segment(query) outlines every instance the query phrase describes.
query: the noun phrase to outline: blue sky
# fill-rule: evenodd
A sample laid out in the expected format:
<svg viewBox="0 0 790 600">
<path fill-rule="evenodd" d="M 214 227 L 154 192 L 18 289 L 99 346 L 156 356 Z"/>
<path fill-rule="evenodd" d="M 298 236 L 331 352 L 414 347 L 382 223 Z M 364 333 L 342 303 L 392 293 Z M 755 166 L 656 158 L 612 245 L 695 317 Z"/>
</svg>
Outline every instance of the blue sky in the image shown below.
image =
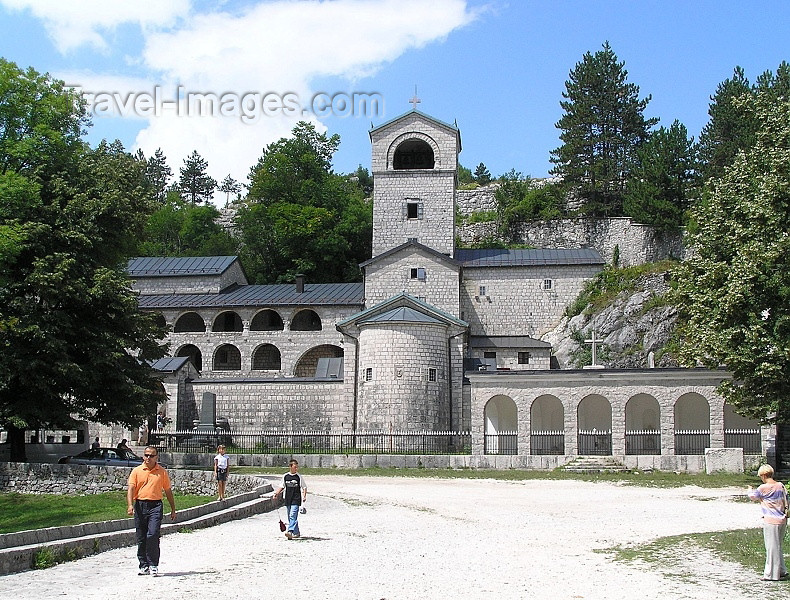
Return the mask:
<svg viewBox="0 0 790 600">
<path fill-rule="evenodd" d="M 696 139 L 706 122 L 710 96 L 737 64 L 743 67 L 750 80 L 790 59 L 790 3 L 717 1 L 514 1 L 410 0 L 262 1 L 154 0 L 116 1 L 0 0 L 0 56 L 77 85 L 97 99 L 153 98 L 157 91 L 165 99 L 193 92 L 223 96 L 231 109 L 245 98 L 269 96 L 275 108 L 247 123 L 235 113 L 183 116 L 166 107 L 153 114 L 148 103 L 121 116 L 109 116 L 105 101 L 88 138 L 93 144 L 102 138 L 120 139 L 129 150 L 140 148 L 148 155 L 161 146 L 175 173 L 193 148 L 208 160 L 210 173 L 219 181 L 228 174 L 243 182 L 266 145 L 288 134 L 297 119 L 277 104 L 290 93 L 303 108 L 315 94 L 351 96 L 356 93 L 375 94 L 383 100 L 383 109 L 375 114 L 316 116 L 298 113 L 342 140 L 333 165 L 338 172 L 352 172 L 359 164 L 370 168 L 369 129 L 409 110 L 416 86 L 420 110 L 460 128 L 463 148 L 459 161 L 473 170 L 482 161 L 495 176 L 513 169 L 537 178 L 549 174 L 549 152 L 560 144 L 555 124 L 562 114 L 559 104 L 569 72 L 587 51 L 596 52 L 607 39 L 643 97 L 653 95 L 645 113 L 667 127 L 677 118 Z"/>
</svg>

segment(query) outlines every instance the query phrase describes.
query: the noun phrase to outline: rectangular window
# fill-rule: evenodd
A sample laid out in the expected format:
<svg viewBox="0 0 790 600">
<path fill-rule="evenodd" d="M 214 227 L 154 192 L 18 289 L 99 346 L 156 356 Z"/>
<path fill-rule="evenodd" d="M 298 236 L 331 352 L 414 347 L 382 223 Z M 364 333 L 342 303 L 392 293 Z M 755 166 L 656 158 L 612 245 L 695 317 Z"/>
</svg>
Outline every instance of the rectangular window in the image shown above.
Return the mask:
<svg viewBox="0 0 790 600">
<path fill-rule="evenodd" d="M 486 296 L 487 289 L 486 286 L 482 285 L 480 286 L 479 287 L 479 296 Z"/>
<path fill-rule="evenodd" d="M 530 362 L 531 354 L 528 352 L 518 352 L 518 364 L 529 364 Z"/>
<path fill-rule="evenodd" d="M 436 382 L 437 380 L 437 369 L 435 368 L 429 368 L 428 371 L 428 381 L 431 382 Z"/>
<path fill-rule="evenodd" d="M 366 368 L 365 371 L 365 381 L 372 381 L 373 377 L 373 372 L 372 368 Z"/>
<path fill-rule="evenodd" d="M 412 220 L 423 219 L 423 203 L 415 199 L 407 199 L 405 205 L 405 218 Z"/>
<path fill-rule="evenodd" d="M 495 351 L 488 351 L 484 352 L 484 358 L 489 359 L 496 359 L 496 355 L 497 356 Z"/>
<path fill-rule="evenodd" d="M 407 242 L 418 242 L 418 238 L 414 237 L 407 237 Z"/>
<path fill-rule="evenodd" d="M 542 287 L 543 290 L 552 290 L 553 288 L 553 280 L 549 279 L 544 279 Z"/>
<path fill-rule="evenodd" d="M 426 280 L 426 268 L 411 268 L 410 273 L 410 279 L 416 279 L 422 281 Z"/>
</svg>

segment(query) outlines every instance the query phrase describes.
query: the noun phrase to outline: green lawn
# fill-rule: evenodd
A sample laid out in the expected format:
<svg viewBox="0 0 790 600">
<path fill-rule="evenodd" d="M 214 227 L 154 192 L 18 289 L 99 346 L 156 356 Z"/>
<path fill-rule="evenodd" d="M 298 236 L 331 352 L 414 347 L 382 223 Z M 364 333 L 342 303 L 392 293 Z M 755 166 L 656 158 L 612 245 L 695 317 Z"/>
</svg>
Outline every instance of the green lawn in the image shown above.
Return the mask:
<svg viewBox="0 0 790 600">
<path fill-rule="evenodd" d="M 11 493 L 0 493 L 0 533 L 6 533 L 57 526 L 72 525 L 88 522 L 122 519 L 127 517 L 126 508 L 126 491 L 117 491 L 99 494 L 75 496 L 50 494 L 38 495 Z M 182 495 L 175 493 L 176 509 L 185 509 L 215 500 L 214 496 L 204 496 Z"/>
</svg>

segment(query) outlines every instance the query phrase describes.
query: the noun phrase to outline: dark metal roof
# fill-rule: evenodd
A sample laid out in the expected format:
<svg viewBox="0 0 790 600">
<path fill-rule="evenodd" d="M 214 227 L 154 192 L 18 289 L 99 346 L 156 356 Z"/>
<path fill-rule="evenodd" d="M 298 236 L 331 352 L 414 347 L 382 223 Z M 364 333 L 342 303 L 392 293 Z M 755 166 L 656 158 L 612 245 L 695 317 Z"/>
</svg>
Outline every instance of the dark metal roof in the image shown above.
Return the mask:
<svg viewBox="0 0 790 600">
<path fill-rule="evenodd" d="M 528 336 L 470 336 L 469 342 L 471 347 L 476 348 L 552 348 L 550 343 L 535 339 Z"/>
<path fill-rule="evenodd" d="M 211 256 L 209 257 L 140 257 L 130 259 L 127 266 L 127 271 L 130 277 L 164 277 L 206 275 L 219 275 L 228 269 L 232 263 L 239 259 L 235 256 Z"/>
<path fill-rule="evenodd" d="M 358 265 L 363 269 L 370 264 L 377 262 L 384 258 L 395 254 L 407 248 L 411 247 L 436 257 L 437 258 L 452 265 L 459 265 L 458 261 L 445 254 L 441 253 L 434 249 L 424 245 L 416 241 L 412 240 L 403 243 L 384 252 Z"/>
<path fill-rule="evenodd" d="M 226 307 L 304 305 L 364 305 L 364 283 L 342 283 L 340 284 L 306 284 L 302 293 L 297 292 L 295 284 L 255 285 L 233 286 L 219 293 L 197 294 L 178 294 L 144 295 L 139 296 L 139 307 L 145 309 L 190 308 L 209 307 Z"/>
<path fill-rule="evenodd" d="M 606 264 L 597 250 L 589 248 L 581 248 L 579 249 L 456 249 L 454 258 L 466 268 L 473 267 L 493 267 L 532 266 L 565 265 L 589 265 Z"/>
<path fill-rule="evenodd" d="M 439 319 L 406 306 L 402 306 L 368 318 L 361 322 L 367 323 L 378 322 L 394 322 L 417 323 L 442 323 Z"/>
<path fill-rule="evenodd" d="M 189 357 L 165 357 L 150 363 L 151 367 L 156 370 L 162 372 L 174 372 L 178 370 L 182 367 L 189 361 Z"/>
</svg>

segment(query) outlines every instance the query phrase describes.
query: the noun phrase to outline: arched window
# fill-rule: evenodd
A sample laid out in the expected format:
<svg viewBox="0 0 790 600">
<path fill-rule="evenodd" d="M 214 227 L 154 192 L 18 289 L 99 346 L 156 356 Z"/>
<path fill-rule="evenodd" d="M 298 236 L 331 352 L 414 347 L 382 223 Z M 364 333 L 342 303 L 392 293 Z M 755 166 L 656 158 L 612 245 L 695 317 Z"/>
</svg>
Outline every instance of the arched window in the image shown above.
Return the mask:
<svg viewBox="0 0 790 600">
<path fill-rule="evenodd" d="M 187 332 L 206 332 L 206 326 L 202 317 L 197 312 L 189 312 L 180 316 L 176 322 L 174 328 L 174 333 Z"/>
<path fill-rule="evenodd" d="M 425 141 L 418 139 L 411 139 L 403 142 L 398 146 L 394 153 L 393 166 L 394 170 L 411 169 L 433 169 L 435 164 L 433 148 Z"/>
<path fill-rule="evenodd" d="M 175 355 L 177 357 L 188 357 L 197 371 L 202 371 L 202 354 L 199 348 L 191 344 L 187 344 L 180 348 Z"/>
<path fill-rule="evenodd" d="M 681 396 L 675 403 L 674 408 L 675 444 L 675 455 L 703 455 L 706 447 L 710 447 L 710 407 L 706 398 L 694 391 Z"/>
<path fill-rule="evenodd" d="M 250 331 L 280 331 L 284 329 L 284 323 L 282 317 L 275 311 L 268 308 L 257 313 L 252 320 L 250 326 Z"/>
<path fill-rule="evenodd" d="M 591 394 L 582 399 L 577 408 L 577 420 L 578 428 L 577 435 L 578 455 L 612 455 L 612 410 L 610 402 L 604 397 L 596 394 Z"/>
<path fill-rule="evenodd" d="M 212 326 L 212 332 L 239 332 L 243 331 L 243 324 L 239 315 L 233 311 L 224 311 L 216 317 Z"/>
<path fill-rule="evenodd" d="M 640 393 L 630 398 L 626 404 L 625 411 L 625 432 L 626 454 L 633 455 L 656 455 L 661 453 L 660 414 L 660 406 L 656 398 L 648 394 Z"/>
<path fill-rule="evenodd" d="M 508 396 L 499 395 L 491 398 L 487 403 L 484 410 L 484 454 L 518 454 L 517 433 L 518 426 L 517 415 L 517 408 L 514 401 Z"/>
<path fill-rule="evenodd" d="M 322 328 L 321 320 L 318 314 L 314 311 L 310 309 L 305 309 L 295 315 L 292 320 L 290 329 L 293 331 L 320 331 Z"/>
<path fill-rule="evenodd" d="M 565 439 L 564 408 L 560 399 L 552 395 L 542 395 L 535 399 L 530 410 L 530 421 L 531 425 L 530 438 L 530 455 L 560 455 L 564 454 Z"/>
<path fill-rule="evenodd" d="M 319 359 L 322 358 L 336 358 L 343 357 L 343 349 L 337 346 L 327 344 L 312 348 L 303 355 L 298 361 L 294 370 L 294 376 L 299 377 L 306 377 L 310 378 L 315 377 Z"/>
<path fill-rule="evenodd" d="M 281 370 L 281 354 L 278 348 L 271 344 L 263 344 L 256 349 L 253 354 L 252 365 L 252 370 Z"/>
<path fill-rule="evenodd" d="M 235 370 L 241 370 L 241 355 L 239 349 L 230 344 L 224 344 L 217 348 L 214 357 L 214 370 L 220 371 Z"/>
</svg>

